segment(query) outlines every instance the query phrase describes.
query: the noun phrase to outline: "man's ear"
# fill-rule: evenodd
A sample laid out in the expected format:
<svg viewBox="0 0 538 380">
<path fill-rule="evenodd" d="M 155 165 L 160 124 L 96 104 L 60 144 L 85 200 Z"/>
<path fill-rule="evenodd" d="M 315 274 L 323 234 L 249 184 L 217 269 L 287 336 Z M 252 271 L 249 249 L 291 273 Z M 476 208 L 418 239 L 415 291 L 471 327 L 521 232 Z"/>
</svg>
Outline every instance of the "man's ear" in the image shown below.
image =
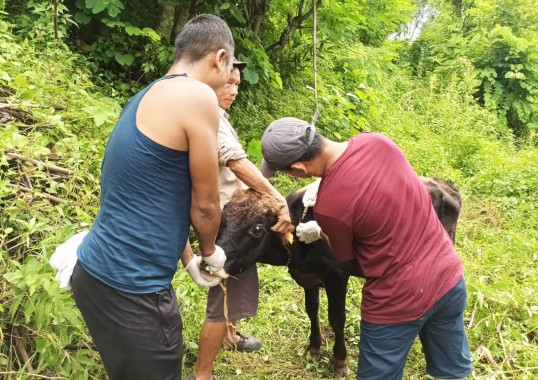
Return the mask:
<svg viewBox="0 0 538 380">
<path fill-rule="evenodd" d="M 295 170 L 302 172 L 305 175 L 307 175 L 307 167 L 305 163 L 306 162 L 296 162 L 292 164 L 291 165 L 290 167 Z"/>
<path fill-rule="evenodd" d="M 225 49 L 220 49 L 216 52 L 215 57 L 215 64 L 217 68 L 217 72 L 221 72 L 219 71 L 224 70 L 228 67 L 228 59 L 229 55 Z"/>
</svg>

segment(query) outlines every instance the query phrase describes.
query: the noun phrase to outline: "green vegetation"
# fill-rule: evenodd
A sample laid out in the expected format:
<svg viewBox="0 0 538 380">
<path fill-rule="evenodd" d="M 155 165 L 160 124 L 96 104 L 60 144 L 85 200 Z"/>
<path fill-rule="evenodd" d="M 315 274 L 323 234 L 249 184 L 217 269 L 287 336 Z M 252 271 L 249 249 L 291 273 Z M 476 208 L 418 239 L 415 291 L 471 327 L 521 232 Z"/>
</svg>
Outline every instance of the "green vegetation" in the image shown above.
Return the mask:
<svg viewBox="0 0 538 380">
<path fill-rule="evenodd" d="M 0 379 L 46 378 L 97 379 L 106 378 L 98 354 L 87 346 L 91 339 L 69 293 L 59 290 L 48 260 L 56 247 L 77 231 L 89 228 L 98 209 L 100 166 L 105 144 L 126 98 L 166 70 L 172 59 L 171 36 L 193 14 L 207 11 L 224 17 L 233 28 L 239 57 L 249 62 L 238 101 L 231 110 L 232 121 L 255 163 L 260 160 L 259 137 L 271 120 L 288 115 L 310 119 L 315 109 L 311 2 L 287 0 L 263 8 L 264 1 L 213 2 L 200 0 L 192 10 L 181 1 L 154 1 L 87 0 L 76 1 L 0 0 L 0 287 Z M 533 379 L 538 377 L 538 131 L 537 110 L 538 68 L 537 1 L 450 1 L 363 0 L 319 3 L 317 91 L 321 113 L 318 125 L 324 134 L 339 141 L 365 130 L 380 131 L 398 142 L 419 174 L 454 180 L 464 198 L 456 245 L 465 265 L 469 299 L 466 317 L 476 379 Z M 283 268 L 262 266 L 259 316 L 241 325 L 241 329 L 263 339 L 262 351 L 252 354 L 220 353 L 215 370 L 217 378 L 276 379 L 330 379 L 331 334 L 323 298 L 321 316 L 327 343 L 322 361 L 315 362 L 305 354 L 309 323 L 304 309 L 302 292 Z M 185 373 L 189 372 L 196 357 L 198 333 L 205 314 L 205 290 L 194 285 L 184 270 L 178 270 L 174 284 L 184 319 Z M 361 280 L 353 278 L 349 286 L 347 332 L 352 380 L 356 371 Z M 406 369 L 405 379 L 425 379 L 424 361 L 418 343 L 412 350 Z M 279 175 L 273 182 L 284 195 L 305 183 Z M 412 41 L 394 37 L 408 35 L 420 13 L 428 19 L 419 37 Z M 298 27 L 288 34 L 282 32 L 294 25 Z"/>
</svg>

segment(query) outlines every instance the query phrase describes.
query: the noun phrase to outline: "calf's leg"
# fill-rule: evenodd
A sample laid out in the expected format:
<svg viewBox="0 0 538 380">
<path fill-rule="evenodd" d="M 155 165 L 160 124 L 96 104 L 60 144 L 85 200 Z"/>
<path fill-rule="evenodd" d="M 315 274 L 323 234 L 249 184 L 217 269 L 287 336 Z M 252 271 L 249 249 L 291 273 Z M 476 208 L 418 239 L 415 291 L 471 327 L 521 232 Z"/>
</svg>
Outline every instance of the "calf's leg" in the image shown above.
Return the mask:
<svg viewBox="0 0 538 380">
<path fill-rule="evenodd" d="M 318 361 L 321 357 L 321 333 L 319 321 L 319 287 L 313 287 L 315 288 L 305 289 L 305 305 L 308 317 L 309 317 L 311 325 L 310 341 L 308 349 L 312 357 Z"/>
<path fill-rule="evenodd" d="M 346 360 L 347 352 L 344 334 L 345 323 L 346 321 L 345 306 L 347 286 L 349 277 L 336 279 L 334 278 L 326 283 L 326 290 L 328 301 L 328 305 L 329 321 L 335 335 L 335 339 L 333 351 L 334 372 L 339 376 L 344 376 L 350 371 Z"/>
</svg>

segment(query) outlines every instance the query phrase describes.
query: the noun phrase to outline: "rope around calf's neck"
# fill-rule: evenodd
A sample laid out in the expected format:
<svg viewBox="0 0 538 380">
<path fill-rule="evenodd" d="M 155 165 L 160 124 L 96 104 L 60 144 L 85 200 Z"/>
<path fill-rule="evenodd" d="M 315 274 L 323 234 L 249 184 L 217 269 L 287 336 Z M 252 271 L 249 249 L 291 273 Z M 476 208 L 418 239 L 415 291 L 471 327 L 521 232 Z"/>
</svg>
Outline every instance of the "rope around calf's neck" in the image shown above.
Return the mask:
<svg viewBox="0 0 538 380">
<path fill-rule="evenodd" d="M 219 284 L 223 293 L 223 313 L 225 318 L 226 326 L 226 338 L 230 343 L 231 348 L 236 349 L 237 349 L 237 344 L 235 341 L 235 337 L 232 337 L 230 331 L 229 326 L 233 327 L 235 331 L 235 327 L 232 322 L 229 321 L 228 314 L 228 303 L 227 290 L 226 285 L 221 282 Z"/>
</svg>

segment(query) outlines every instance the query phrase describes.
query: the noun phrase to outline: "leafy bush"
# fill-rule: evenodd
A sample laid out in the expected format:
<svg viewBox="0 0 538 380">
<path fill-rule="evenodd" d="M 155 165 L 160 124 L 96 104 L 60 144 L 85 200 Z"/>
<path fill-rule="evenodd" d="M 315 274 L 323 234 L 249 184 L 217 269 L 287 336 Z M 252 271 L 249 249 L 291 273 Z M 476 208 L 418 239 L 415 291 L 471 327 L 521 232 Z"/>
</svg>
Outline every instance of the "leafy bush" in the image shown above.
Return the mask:
<svg viewBox="0 0 538 380">
<path fill-rule="evenodd" d="M 0 71 L 1 100 L 3 121 L 0 130 L 1 166 L 0 195 L 2 202 L 0 221 L 0 236 L 1 340 L 0 359 L 1 367 L 22 372 L 33 372 L 63 376 L 67 378 L 97 378 L 102 376 L 102 368 L 93 366 L 97 354 L 86 347 L 67 355 L 63 347 L 90 341 L 84 323 L 68 292 L 60 292 L 48 262 L 54 247 L 80 229 L 87 228 L 94 218 L 97 204 L 99 168 L 105 142 L 119 111 L 117 103 L 98 94 L 92 86 L 89 72 L 84 69 L 86 59 L 72 54 L 64 45 L 31 44 L 27 41 L 14 38 L 8 31 L 11 26 L 0 20 L 0 45 L 2 65 Z"/>
<path fill-rule="evenodd" d="M 424 28 L 423 33 L 412 45 L 410 51 L 410 62 L 416 73 L 420 75 L 435 72 L 457 72 L 461 70 L 459 57 L 466 57 L 474 68 L 474 75 L 479 82 L 475 87 L 477 100 L 488 109 L 503 117 L 518 137 L 525 139 L 533 135 L 538 127 L 538 104 L 535 97 L 538 92 L 538 65 L 536 58 L 538 51 L 534 42 L 538 37 L 538 29 L 535 21 L 538 15 L 535 7 L 522 0 L 484 2 L 480 1 L 462 2 L 436 2 L 437 11 Z"/>
</svg>

